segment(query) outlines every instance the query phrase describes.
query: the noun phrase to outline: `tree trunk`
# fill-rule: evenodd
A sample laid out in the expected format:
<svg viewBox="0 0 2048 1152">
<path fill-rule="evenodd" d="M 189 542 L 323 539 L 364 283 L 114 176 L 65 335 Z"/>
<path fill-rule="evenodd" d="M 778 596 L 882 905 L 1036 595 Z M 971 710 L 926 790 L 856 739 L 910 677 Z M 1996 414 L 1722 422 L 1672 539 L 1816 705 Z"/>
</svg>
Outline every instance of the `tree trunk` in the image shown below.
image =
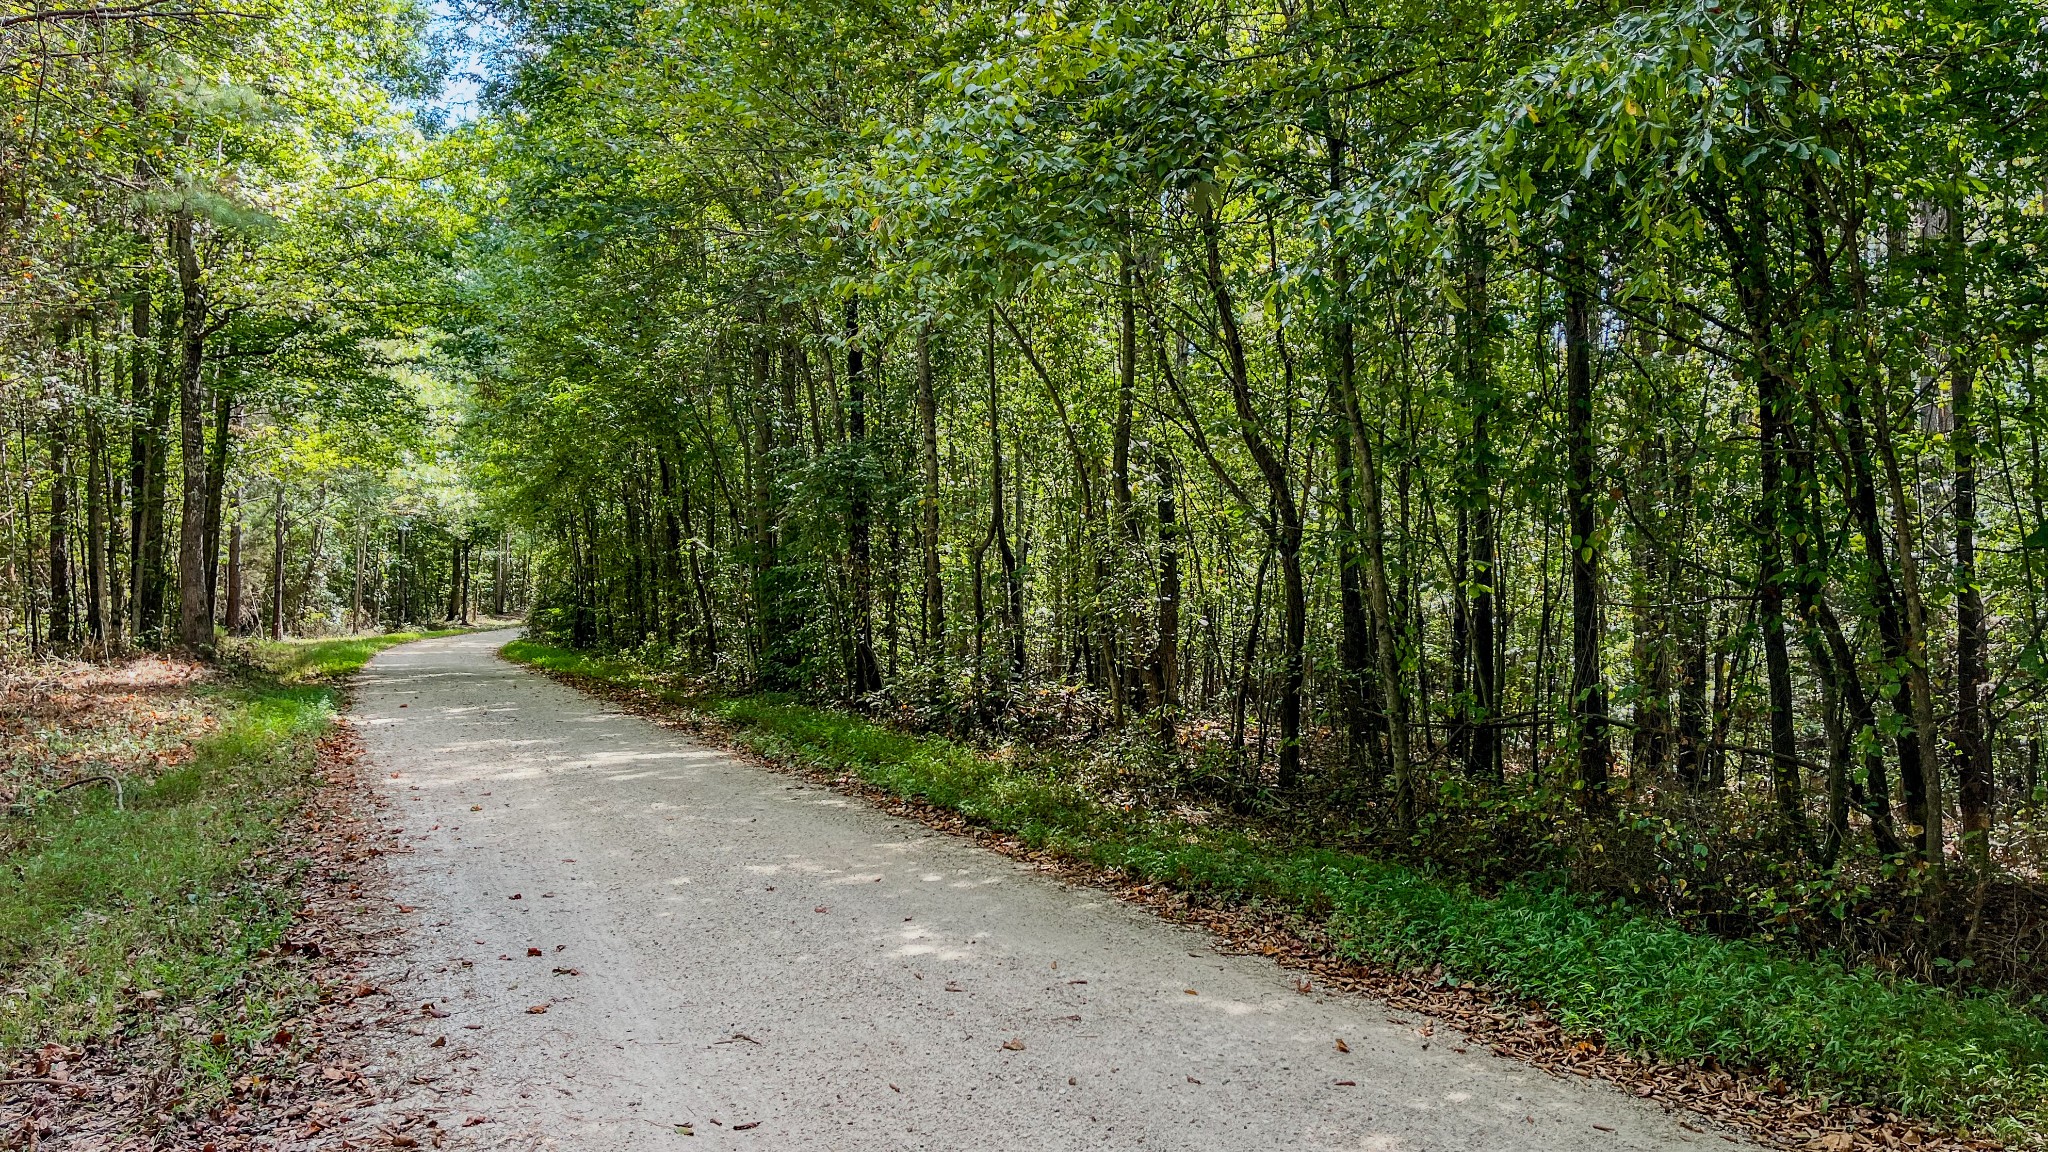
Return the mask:
<svg viewBox="0 0 2048 1152">
<path fill-rule="evenodd" d="M 1152 657 L 1151 689 L 1161 739 L 1172 740 L 1176 713 L 1179 704 L 1180 626 L 1181 579 L 1179 567 L 1180 538 L 1184 530 L 1177 519 L 1175 459 L 1162 447 L 1154 447 L 1154 469 L 1159 487 L 1156 510 L 1159 536 L 1158 589 L 1156 600 L 1157 634 Z"/>
<path fill-rule="evenodd" d="M 1394 623 L 1394 594 L 1389 581 L 1386 558 L 1386 533 L 1376 436 L 1368 432 L 1357 385 L 1354 334 L 1349 308 L 1349 262 L 1340 252 L 1332 258 L 1332 275 L 1340 294 L 1334 334 L 1336 379 L 1355 449 L 1365 549 L 1365 592 L 1374 640 L 1373 651 L 1379 690 L 1385 702 L 1389 765 L 1394 781 L 1397 826 L 1404 831 L 1414 828 L 1417 801 L 1410 747 L 1409 707 L 1400 646 L 1401 631 Z M 1328 140 L 1332 189 L 1342 187 L 1344 142 L 1333 136 Z"/>
<path fill-rule="evenodd" d="M 207 474 L 205 450 L 205 397 L 202 379 L 206 313 L 206 302 L 193 234 L 194 224 L 190 210 L 182 210 L 173 217 L 172 236 L 181 299 L 178 379 L 180 442 L 182 461 L 182 494 L 178 560 L 179 642 L 190 651 L 206 651 L 212 647 L 212 627 L 206 582 L 207 563 L 205 555 Z"/>
<path fill-rule="evenodd" d="M 1301 706 L 1305 669 L 1304 654 L 1306 610 L 1305 587 L 1300 559 L 1303 536 L 1299 514 L 1286 467 L 1265 436 L 1251 394 L 1246 350 L 1238 326 L 1234 302 L 1223 278 L 1220 253 L 1220 224 L 1212 208 L 1201 215 L 1206 258 L 1204 268 L 1208 290 L 1216 306 L 1239 431 L 1270 492 L 1274 514 L 1270 526 L 1272 539 L 1281 559 L 1283 583 L 1283 638 L 1278 785 L 1284 790 L 1295 787 L 1301 771 Z"/>
<path fill-rule="evenodd" d="M 857 699 L 880 689 L 882 682 L 874 645 L 872 610 L 871 511 L 867 478 L 865 474 L 867 375 L 859 322 L 858 299 L 849 299 L 846 312 L 847 358 L 847 418 L 849 443 L 856 462 L 849 493 L 849 554 L 851 574 L 853 645 L 850 692 Z"/>
<path fill-rule="evenodd" d="M 1589 812 L 1605 809 L 1611 755 L 1607 731 L 1607 697 L 1602 664 L 1599 594 L 1600 543 L 1597 537 L 1596 459 L 1591 358 L 1593 290 L 1584 241 L 1576 238 L 1565 271 L 1565 340 L 1566 344 L 1568 492 L 1571 554 L 1570 563 L 1573 607 L 1573 671 L 1570 709 L 1581 803 Z"/>
<path fill-rule="evenodd" d="M 1468 603 L 1471 705 L 1466 718 L 1472 729 L 1466 747 L 1466 771 L 1474 780 L 1499 781 L 1502 774 L 1499 733 L 1500 691 L 1499 645 L 1496 628 L 1497 547 L 1493 494 L 1493 452 L 1491 420 L 1497 399 L 1493 380 L 1488 250 L 1476 224 L 1469 223 L 1461 232 L 1465 308 L 1457 314 L 1463 326 L 1461 349 L 1471 426 L 1464 504 L 1470 513 Z"/>
<path fill-rule="evenodd" d="M 1988 875 L 1994 786 L 1985 720 L 1987 632 L 1975 552 L 1977 486 L 1974 369 L 1965 347 L 1967 328 L 1967 253 L 1961 197 L 1947 211 L 1945 304 L 1950 326 L 1948 356 L 1954 427 L 1950 437 L 1954 471 L 1954 577 L 1956 589 L 1956 641 L 1957 711 L 1953 737 L 1958 791 L 1961 850 L 1980 876 Z"/>
<path fill-rule="evenodd" d="M 71 582 L 70 530 L 71 463 L 68 432 L 68 411 L 61 407 L 49 423 L 48 439 L 51 473 L 48 549 L 49 598 L 46 641 L 56 651 L 68 651 L 74 640 L 72 621 L 74 607 Z"/>
<path fill-rule="evenodd" d="M 229 633 L 238 635 L 242 632 L 246 607 L 244 601 L 244 527 L 238 509 L 229 534 L 225 615 L 225 626 Z M 351 631 L 357 627 L 356 621 L 360 608 L 360 580 L 358 580 L 355 610 L 351 617 Z"/>
<path fill-rule="evenodd" d="M 1012 677 L 1022 677 L 1025 670 L 1025 651 L 1022 627 L 1022 589 L 1018 571 L 1018 552 L 1012 545 L 1005 523 L 1004 472 L 1000 421 L 1001 401 L 995 362 L 995 315 L 992 310 L 988 319 L 986 358 L 992 462 L 991 467 L 991 534 L 997 546 L 1004 587 L 1005 624 L 1009 635 L 1009 672 Z"/>
<path fill-rule="evenodd" d="M 274 529 L 273 552 L 270 575 L 270 611 L 269 626 L 270 638 L 274 641 L 284 640 L 285 614 L 284 605 L 286 582 L 286 491 L 282 481 L 277 481 L 274 501 Z"/>
<path fill-rule="evenodd" d="M 212 399 L 214 421 L 213 438 L 209 446 L 206 482 L 204 539 L 206 610 L 209 623 L 216 618 L 218 574 L 220 564 L 222 521 L 225 482 L 228 465 L 233 403 L 218 390 Z"/>
<path fill-rule="evenodd" d="M 940 475 L 935 400 L 929 349 L 930 321 L 919 328 L 916 340 L 916 400 L 921 437 L 922 490 L 921 495 L 921 556 L 922 578 L 921 603 L 922 643 L 928 660 L 943 669 L 945 653 L 944 592 L 940 560 Z"/>
</svg>

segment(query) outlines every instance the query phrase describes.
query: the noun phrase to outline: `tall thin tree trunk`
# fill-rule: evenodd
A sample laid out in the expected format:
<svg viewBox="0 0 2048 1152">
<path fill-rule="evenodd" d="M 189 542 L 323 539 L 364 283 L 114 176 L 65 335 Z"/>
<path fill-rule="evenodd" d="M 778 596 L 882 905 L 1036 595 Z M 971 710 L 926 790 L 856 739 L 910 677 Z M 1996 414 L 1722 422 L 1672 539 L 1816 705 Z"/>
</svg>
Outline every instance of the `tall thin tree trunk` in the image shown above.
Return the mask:
<svg viewBox="0 0 2048 1152">
<path fill-rule="evenodd" d="M 871 508 L 864 463 L 867 435 L 867 376 L 857 299 L 849 299 L 846 312 L 847 358 L 847 417 L 849 444 L 858 460 L 849 495 L 849 547 L 852 589 L 853 664 L 850 680 L 851 695 L 858 698 L 880 689 L 882 682 L 874 646 L 872 601 Z"/>
<path fill-rule="evenodd" d="M 221 555 L 222 516 L 229 452 L 233 403 L 226 395 L 217 391 L 213 398 L 213 438 L 209 445 L 206 481 L 204 538 L 202 547 L 205 559 L 206 612 L 209 622 L 216 618 L 218 578 Z"/>
<path fill-rule="evenodd" d="M 1394 624 L 1394 599 L 1386 557 L 1386 530 L 1376 434 L 1368 431 L 1357 384 L 1354 332 L 1349 310 L 1350 265 L 1340 249 L 1332 258 L 1332 275 L 1340 293 L 1334 336 L 1337 384 L 1351 432 L 1358 471 L 1360 509 L 1364 522 L 1366 604 L 1371 618 L 1379 690 L 1385 701 L 1390 768 L 1393 774 L 1397 826 L 1405 831 L 1414 827 L 1417 799 L 1412 763 L 1409 707 L 1400 641 L 1405 632 Z M 1343 187 L 1345 142 L 1333 135 L 1328 140 L 1332 190 Z"/>
<path fill-rule="evenodd" d="M 284 639 L 285 623 L 286 554 L 287 533 L 285 484 L 278 480 L 274 497 L 273 520 L 274 532 L 272 560 L 270 574 L 270 611 L 269 625 L 270 637 L 274 642 Z"/>
<path fill-rule="evenodd" d="M 230 634 L 238 635 L 242 632 L 246 611 L 244 581 L 244 528 L 238 502 L 229 535 L 224 626 Z M 360 611 L 360 576 L 357 582 L 356 597 L 351 617 L 351 631 L 357 630 Z"/>
<path fill-rule="evenodd" d="M 180 292 L 179 387 L 179 417 L 182 464 L 182 494 L 178 560 L 179 640 L 185 648 L 201 652 L 211 648 L 212 629 L 206 581 L 207 564 L 205 559 L 207 474 L 205 450 L 205 398 L 202 374 L 206 320 L 206 302 L 194 238 L 194 222 L 190 210 L 181 210 L 173 217 L 172 236 Z"/>
<path fill-rule="evenodd" d="M 1593 291 L 1584 241 L 1576 239 L 1565 272 L 1565 314 L 1568 483 L 1573 614 L 1573 665 L 1571 715 L 1581 802 L 1589 812 L 1605 808 L 1611 754 L 1607 730 L 1607 696 L 1603 672 L 1599 611 L 1600 543 L 1597 537 L 1596 459 L 1591 354 Z"/>
<path fill-rule="evenodd" d="M 1973 366 L 1965 346 L 1967 331 L 1967 253 L 1962 201 L 1960 197 L 1947 208 L 1945 305 L 1950 326 L 1948 356 L 1954 427 L 1950 437 L 1953 454 L 1957 709 L 1953 739 L 1958 789 L 1960 848 L 1980 877 L 1988 875 L 1994 787 L 1989 744 L 1986 738 L 1987 634 L 1975 553 L 1977 486 L 1976 466 L 1977 438 Z"/>
<path fill-rule="evenodd" d="M 920 447 L 922 472 L 921 512 L 922 622 L 922 643 L 928 660 L 943 668 L 945 655 L 945 605 L 940 560 L 940 476 L 936 408 L 929 347 L 931 322 L 921 325 L 916 338 L 916 400 L 921 437 Z"/>
<path fill-rule="evenodd" d="M 61 407 L 49 423 L 48 440 L 51 474 L 48 533 L 48 560 L 49 592 L 46 640 L 52 648 L 61 651 L 69 649 L 74 639 L 72 627 L 73 606 L 70 547 L 70 504 L 72 473 L 68 431 L 69 412 Z"/>
<path fill-rule="evenodd" d="M 995 314 L 990 312 L 986 338 L 986 360 L 992 461 L 991 468 L 991 533 L 997 546 L 1005 593 L 1006 630 L 1009 634 L 1010 676 L 1021 677 L 1026 669 L 1022 614 L 1022 588 L 1018 573 L 1019 561 L 1018 550 L 1014 548 L 1005 524 L 1004 474 L 1001 431 L 1001 400 L 995 361 Z M 1021 501 L 1021 473 L 1019 497 Z"/>
<path fill-rule="evenodd" d="M 1164 447 L 1154 447 L 1154 471 L 1159 488 L 1156 511 L 1159 537 L 1158 590 L 1156 599 L 1157 635 L 1152 657 L 1153 694 L 1161 739 L 1171 740 L 1174 732 L 1174 715 L 1179 705 L 1181 578 L 1179 563 L 1182 527 L 1177 518 L 1176 495 L 1177 472 L 1174 458 Z"/>
<path fill-rule="evenodd" d="M 1472 727 L 1466 746 L 1466 771 L 1475 779 L 1498 781 L 1502 773 L 1499 732 L 1500 694 L 1499 642 L 1496 632 L 1497 568 L 1493 473 L 1492 415 L 1496 404 L 1493 371 L 1488 248 L 1476 222 L 1467 222 L 1460 235 L 1465 307 L 1456 316 L 1462 324 L 1461 353 L 1471 425 L 1464 505 L 1469 511 L 1468 617 L 1471 707 L 1466 720 Z"/>
<path fill-rule="evenodd" d="M 1305 669 L 1304 651 L 1306 615 L 1305 586 L 1300 559 L 1303 537 L 1299 513 L 1285 464 L 1265 436 L 1252 399 L 1246 351 L 1239 329 L 1233 300 L 1223 277 L 1220 249 L 1221 226 L 1213 207 L 1202 213 L 1207 288 L 1217 310 L 1239 432 L 1269 489 L 1273 510 L 1270 533 L 1281 560 L 1283 591 L 1282 683 L 1280 689 L 1280 745 L 1278 784 L 1283 790 L 1295 787 L 1301 771 L 1301 708 Z"/>
</svg>

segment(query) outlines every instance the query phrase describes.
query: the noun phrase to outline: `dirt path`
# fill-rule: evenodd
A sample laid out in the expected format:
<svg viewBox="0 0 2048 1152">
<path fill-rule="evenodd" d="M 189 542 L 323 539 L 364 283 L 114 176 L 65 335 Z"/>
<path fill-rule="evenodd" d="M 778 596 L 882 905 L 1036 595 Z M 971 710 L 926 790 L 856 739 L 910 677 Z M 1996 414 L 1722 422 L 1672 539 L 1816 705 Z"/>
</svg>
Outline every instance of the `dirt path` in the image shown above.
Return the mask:
<svg viewBox="0 0 2048 1152">
<path fill-rule="evenodd" d="M 408 1049 L 390 1051 L 386 1077 L 451 1072 L 475 1094 L 442 1100 L 455 1116 L 487 1118 L 459 1131 L 473 1145 L 512 1148 L 1011 1149 L 1633 1149 L 1726 1146 L 1607 1086 L 1545 1074 L 1438 1035 L 1432 1043 L 1370 1001 L 1297 994 L 1287 973 L 1261 960 L 1215 954 L 1207 939 L 1087 889 L 1068 887 L 968 844 L 688 740 L 497 659 L 508 632 L 420 642 L 379 655 L 364 675 L 356 706 L 371 758 L 413 851 L 395 860 L 398 899 L 418 910 L 402 995 L 435 1004 Z"/>
</svg>

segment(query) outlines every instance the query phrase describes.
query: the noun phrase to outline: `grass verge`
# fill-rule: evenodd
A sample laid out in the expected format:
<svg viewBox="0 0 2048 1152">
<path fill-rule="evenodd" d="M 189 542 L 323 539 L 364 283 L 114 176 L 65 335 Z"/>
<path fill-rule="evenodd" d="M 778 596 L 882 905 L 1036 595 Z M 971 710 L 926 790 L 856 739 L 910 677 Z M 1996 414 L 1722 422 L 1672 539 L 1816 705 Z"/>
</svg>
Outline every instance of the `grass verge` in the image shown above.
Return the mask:
<svg viewBox="0 0 2048 1152">
<path fill-rule="evenodd" d="M 328 733 L 341 700 L 336 686 L 315 682 L 356 671 L 374 652 L 419 635 L 401 635 L 257 645 L 254 668 L 235 682 L 194 688 L 215 695 L 220 729 L 195 743 L 190 759 L 157 776 L 125 779 L 120 787 L 75 788 L 43 795 L 9 814 L 11 850 L 0 869 L 0 1052 L 12 1057 L 39 1045 L 154 1044 L 153 1058 L 175 1063 L 175 1080 L 197 1084 L 229 1078 L 239 1054 L 264 1041 L 317 998 L 317 991 L 296 968 L 257 962 L 273 951 L 296 913 L 298 876 L 291 865 L 271 859 L 281 836 L 314 787 L 320 739 Z"/>
<path fill-rule="evenodd" d="M 244 650 L 250 661 L 281 682 L 294 683 L 325 679 L 338 679 L 356 672 L 375 654 L 387 648 L 417 640 L 462 634 L 467 629 L 446 629 L 429 631 L 391 633 L 313 640 L 250 640 Z"/>
<path fill-rule="evenodd" d="M 1696 934 L 1656 918 L 1588 904 L 1560 891 L 1512 884 L 1490 895 L 1402 866 L 1326 849 L 1285 845 L 1099 802 L 1054 770 L 1025 761 L 994 760 L 948 740 L 908 735 L 847 714 L 766 697 L 689 698 L 632 663 L 517 640 L 503 649 L 506 657 L 560 673 L 645 690 L 718 719 L 756 753 L 855 776 L 892 794 L 944 807 L 1038 849 L 1221 901 L 1269 906 L 1315 918 L 1349 959 L 1385 965 L 1443 964 L 1449 980 L 1477 982 L 1544 1003 L 1566 1028 L 1664 1061 L 1702 1061 L 1765 1072 L 1826 1100 L 1887 1108 L 1932 1123 L 2026 1139 L 2048 1120 L 2048 1023 L 2006 995 L 1963 996 L 1834 962 Z"/>
</svg>

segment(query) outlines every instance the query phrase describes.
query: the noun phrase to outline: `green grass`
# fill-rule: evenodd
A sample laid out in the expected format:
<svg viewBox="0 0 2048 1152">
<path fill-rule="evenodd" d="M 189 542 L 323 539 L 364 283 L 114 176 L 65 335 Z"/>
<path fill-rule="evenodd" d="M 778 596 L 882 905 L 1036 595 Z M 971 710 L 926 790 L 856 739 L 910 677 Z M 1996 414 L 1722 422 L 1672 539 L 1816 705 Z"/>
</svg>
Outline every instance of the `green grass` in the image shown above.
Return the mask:
<svg viewBox="0 0 2048 1152">
<path fill-rule="evenodd" d="M 10 1057 L 38 1045 L 152 1044 L 152 1057 L 174 1061 L 191 1100 L 223 1094 L 249 1048 L 314 1003 L 318 991 L 295 967 L 265 962 L 296 913 L 298 875 L 292 865 L 269 858 L 313 786 L 317 747 L 341 703 L 337 689 L 307 681 L 346 675 L 381 649 L 419 636 L 400 635 L 255 646 L 259 671 L 217 691 L 223 704 L 220 729 L 196 744 L 191 760 L 151 780 L 128 780 L 121 796 L 101 786 L 49 794 L 11 816 L 13 850 L 0 869 L 0 1052 Z"/>
<path fill-rule="evenodd" d="M 273 641 L 257 640 L 248 642 L 246 650 L 251 661 L 279 680 L 288 683 L 341 678 L 359 670 L 372 656 L 386 648 L 417 640 L 462 634 L 466 629 L 446 629 L 433 631 L 375 634 L 330 639 Z"/>
<path fill-rule="evenodd" d="M 856 776 L 893 794 L 937 804 L 1042 849 L 1224 901 L 1273 907 L 1316 918 L 1350 958 L 1393 965 L 1443 964 L 1451 980 L 1471 980 L 1546 1003 L 1570 1031 L 1599 1034 L 1630 1051 L 1681 1061 L 1713 1057 L 1727 1066 L 1770 1072 L 1807 1091 L 1847 1103 L 1888 1107 L 1920 1119 L 2019 1136 L 2048 1122 L 2048 1022 L 2004 995 L 1965 996 L 1833 962 L 1688 932 L 1666 920 L 1587 904 L 1561 891 L 1512 885 L 1490 895 L 1405 867 L 1343 852 L 1272 844 L 1237 831 L 1207 828 L 1098 802 L 1053 769 L 991 759 L 947 740 L 908 735 L 841 713 L 762 696 L 690 700 L 632 664 L 520 641 L 506 647 L 507 657 L 571 675 L 646 688 L 723 720 L 748 748 L 767 756 Z"/>
</svg>

